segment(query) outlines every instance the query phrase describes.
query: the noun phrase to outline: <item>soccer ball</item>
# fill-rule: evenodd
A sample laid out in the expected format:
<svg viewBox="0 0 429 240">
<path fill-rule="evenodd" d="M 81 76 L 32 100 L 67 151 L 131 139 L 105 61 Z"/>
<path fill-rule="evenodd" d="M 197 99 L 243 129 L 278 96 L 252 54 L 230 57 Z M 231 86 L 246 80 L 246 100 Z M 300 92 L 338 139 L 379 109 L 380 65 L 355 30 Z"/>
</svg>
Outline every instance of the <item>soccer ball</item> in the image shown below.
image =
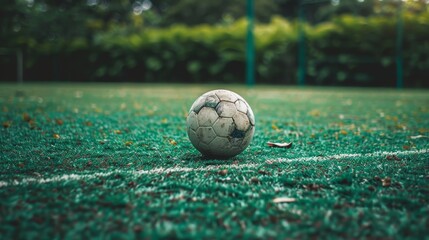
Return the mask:
<svg viewBox="0 0 429 240">
<path fill-rule="evenodd" d="M 249 105 L 242 97 L 235 93 L 227 90 L 213 90 L 202 95 L 192 105 L 187 118 L 187 130 L 188 136 L 193 146 L 205 156 L 219 158 L 227 158 L 232 157 L 242 152 L 250 143 L 253 137 L 255 129 L 255 124 L 254 115 Z"/>
</svg>

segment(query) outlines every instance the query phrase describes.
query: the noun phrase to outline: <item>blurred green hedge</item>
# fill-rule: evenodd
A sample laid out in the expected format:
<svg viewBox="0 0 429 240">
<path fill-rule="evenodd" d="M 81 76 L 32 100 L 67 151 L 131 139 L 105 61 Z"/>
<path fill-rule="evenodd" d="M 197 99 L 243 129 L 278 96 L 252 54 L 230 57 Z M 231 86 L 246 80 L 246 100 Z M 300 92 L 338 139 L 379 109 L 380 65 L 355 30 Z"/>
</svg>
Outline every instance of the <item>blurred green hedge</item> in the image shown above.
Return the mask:
<svg viewBox="0 0 429 240">
<path fill-rule="evenodd" d="M 42 43 L 28 42 L 27 69 L 31 76 L 40 80 L 47 79 L 93 81 L 185 82 L 197 83 L 211 82 L 233 83 L 244 82 L 246 21 L 240 20 L 230 24 L 220 25 L 203 25 L 192 27 L 177 25 L 162 29 L 141 28 L 137 29 L 122 27 L 98 34 L 91 39 L 78 39 Z M 396 78 L 396 18 L 377 16 L 366 18 L 345 15 L 335 18 L 331 21 L 313 26 L 304 25 L 307 50 L 307 84 L 317 85 L 395 86 Z M 298 63 L 298 24 L 276 16 L 269 24 L 258 24 L 255 29 L 256 43 L 256 61 L 257 83 L 296 84 Z M 429 13 L 419 15 L 405 14 L 403 48 L 405 85 L 413 87 L 429 86 Z"/>
<path fill-rule="evenodd" d="M 308 56 L 308 74 L 314 84 L 335 85 L 380 86 L 395 86 L 396 80 L 396 60 L 397 23 L 395 18 L 383 17 L 372 17 L 366 18 L 347 16 L 342 16 L 331 21 L 314 27 L 307 32 L 309 49 Z M 429 14 L 417 15 L 405 14 L 403 20 L 404 31 L 402 52 L 405 84 L 414 87 L 429 86 Z"/>
</svg>

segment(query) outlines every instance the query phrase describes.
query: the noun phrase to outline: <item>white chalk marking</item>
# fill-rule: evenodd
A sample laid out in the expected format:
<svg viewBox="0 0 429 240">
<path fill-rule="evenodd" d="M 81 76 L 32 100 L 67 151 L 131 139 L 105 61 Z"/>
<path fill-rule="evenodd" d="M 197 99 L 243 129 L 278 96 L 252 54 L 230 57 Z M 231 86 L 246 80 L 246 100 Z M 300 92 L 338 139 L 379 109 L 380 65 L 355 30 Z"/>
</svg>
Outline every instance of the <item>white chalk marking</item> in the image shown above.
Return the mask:
<svg viewBox="0 0 429 240">
<path fill-rule="evenodd" d="M 328 156 L 305 157 L 301 158 L 289 159 L 282 158 L 275 160 L 272 161 L 274 162 L 286 162 L 307 161 L 316 161 L 337 160 L 359 158 L 364 158 L 385 157 L 391 155 L 401 156 L 408 155 L 413 155 L 417 154 L 418 155 L 426 153 L 429 153 L 429 149 L 421 149 L 423 150 L 403 151 L 395 151 L 391 152 L 383 151 L 376 152 L 363 154 L 340 154 Z"/>
<path fill-rule="evenodd" d="M 393 151 L 391 152 L 383 151 L 364 154 L 341 154 L 326 156 L 305 157 L 289 159 L 285 158 L 270 160 L 260 163 L 236 164 L 213 165 L 195 168 L 183 167 L 179 167 L 165 168 L 161 167 L 148 170 L 116 170 L 108 172 L 104 172 L 83 174 L 68 174 L 46 178 L 37 178 L 31 177 L 20 180 L 8 181 L 0 181 L 0 187 L 16 186 L 30 184 L 43 184 L 55 182 L 86 180 L 111 176 L 115 174 L 128 174 L 137 177 L 143 175 L 162 174 L 180 172 L 201 172 L 225 169 L 238 169 L 255 168 L 264 164 L 281 163 L 291 162 L 314 161 L 343 160 L 359 158 L 364 158 L 385 157 L 391 155 L 402 156 L 428 154 L 429 153 L 429 149 L 421 149 L 423 150 L 405 151 Z"/>
</svg>

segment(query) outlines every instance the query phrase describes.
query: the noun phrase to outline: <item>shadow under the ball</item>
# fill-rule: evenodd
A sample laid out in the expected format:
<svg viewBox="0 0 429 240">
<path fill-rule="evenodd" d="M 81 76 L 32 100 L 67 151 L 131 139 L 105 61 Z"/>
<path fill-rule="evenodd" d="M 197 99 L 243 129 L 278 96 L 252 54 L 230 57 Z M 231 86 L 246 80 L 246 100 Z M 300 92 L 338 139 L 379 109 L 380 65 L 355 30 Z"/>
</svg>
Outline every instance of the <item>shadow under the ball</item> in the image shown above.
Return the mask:
<svg viewBox="0 0 429 240">
<path fill-rule="evenodd" d="M 238 161 L 242 160 L 241 158 L 237 156 L 228 158 L 223 158 L 211 156 L 201 155 L 203 154 L 186 153 L 179 159 L 181 159 L 190 163 L 202 163 L 205 165 L 222 165 L 226 164 L 231 163 L 238 160 Z"/>
</svg>

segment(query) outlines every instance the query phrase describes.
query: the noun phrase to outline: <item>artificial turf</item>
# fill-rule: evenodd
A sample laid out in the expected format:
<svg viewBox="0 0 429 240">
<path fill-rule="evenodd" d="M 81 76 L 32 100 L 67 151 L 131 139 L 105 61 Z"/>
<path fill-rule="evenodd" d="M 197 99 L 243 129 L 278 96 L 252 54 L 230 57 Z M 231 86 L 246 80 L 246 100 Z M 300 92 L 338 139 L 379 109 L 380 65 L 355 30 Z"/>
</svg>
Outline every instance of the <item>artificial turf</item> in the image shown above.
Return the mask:
<svg viewBox="0 0 429 240">
<path fill-rule="evenodd" d="M 99 238 L 113 239 L 148 238 L 336 238 L 428 239 L 429 233 L 429 90 L 362 89 L 354 88 L 295 88 L 280 86 L 259 86 L 255 87 L 203 85 L 47 84 L 20 85 L 2 84 L 0 88 L 0 151 L 0 235 L 2 239 Z M 186 114 L 193 101 L 205 91 L 226 87 L 246 98 L 256 116 L 256 132 L 251 145 L 241 154 L 229 160 L 205 159 L 193 148 L 186 134 Z M 268 142 L 292 142 L 292 148 L 269 148 Z"/>
</svg>

